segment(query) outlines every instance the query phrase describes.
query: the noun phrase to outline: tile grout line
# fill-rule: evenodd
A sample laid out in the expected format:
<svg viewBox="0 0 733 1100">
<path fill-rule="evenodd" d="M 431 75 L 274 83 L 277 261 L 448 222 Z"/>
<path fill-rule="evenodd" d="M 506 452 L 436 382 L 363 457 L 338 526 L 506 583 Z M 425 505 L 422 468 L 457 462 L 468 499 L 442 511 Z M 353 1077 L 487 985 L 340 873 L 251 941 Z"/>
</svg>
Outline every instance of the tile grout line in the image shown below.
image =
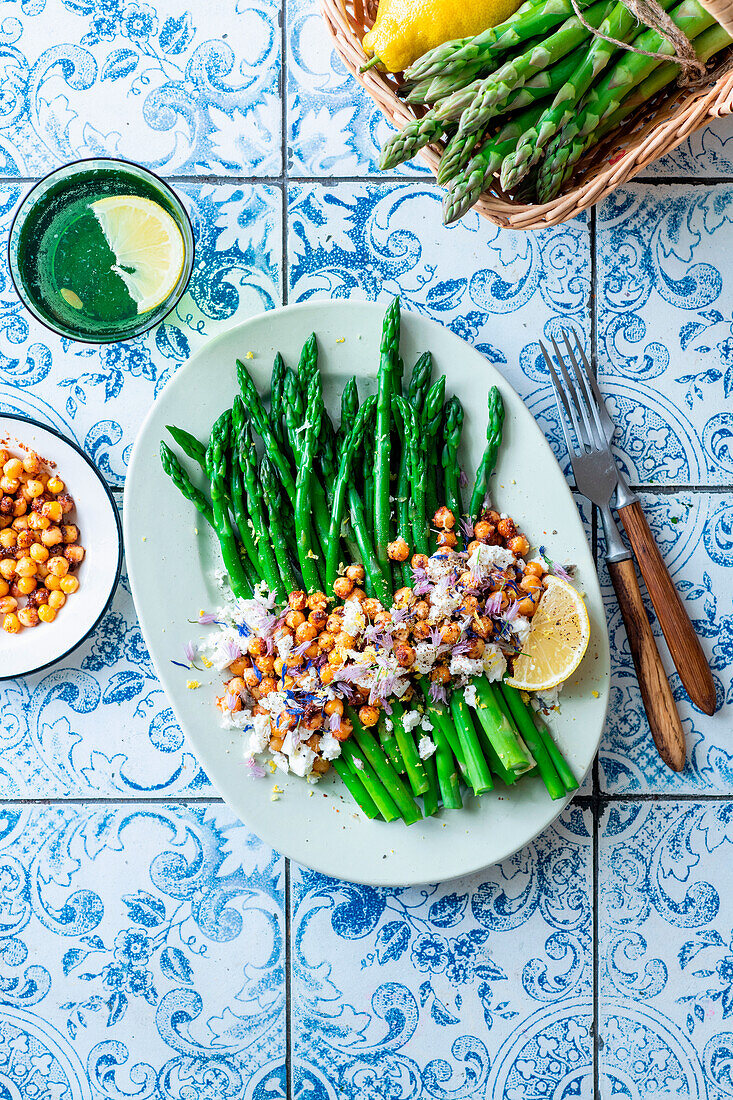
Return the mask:
<svg viewBox="0 0 733 1100">
<path fill-rule="evenodd" d="M 270 175 L 235 174 L 165 175 L 161 177 L 168 183 L 193 186 L 202 184 L 239 186 L 245 185 L 278 187 L 289 179 L 305 184 L 312 184 L 334 187 L 344 184 L 360 183 L 370 185 L 417 183 L 435 188 L 440 186 L 431 174 L 409 174 L 395 175 L 388 173 L 337 176 L 333 175 L 306 175 L 289 177 L 285 169 L 282 173 Z M 641 184 L 654 187 L 671 186 L 732 186 L 733 176 L 718 177 L 702 177 L 636 178 L 628 185 Z M 0 176 L 0 186 L 25 186 L 37 183 L 43 176 Z"/>
<path fill-rule="evenodd" d="M 217 795 L 208 796 L 179 794 L 168 796 L 141 795 L 137 796 L 94 796 L 90 795 L 31 797 L 0 798 L 0 807 L 29 806 L 60 808 L 67 805 L 135 806 L 150 805 L 167 805 L 182 807 L 190 805 L 213 806 L 223 806 L 227 804 Z M 621 803 L 636 804 L 659 802 L 663 804 L 678 802 L 700 803 L 704 802 L 730 804 L 733 799 L 733 791 L 709 793 L 692 791 L 682 792 L 605 792 L 599 789 L 597 794 L 577 794 L 572 803 L 584 809 L 592 809 L 597 804 L 599 814 L 603 813 L 607 806 Z"/>
<path fill-rule="evenodd" d="M 281 298 L 283 305 L 287 305 L 289 300 L 288 242 L 288 149 L 289 145 L 287 91 L 288 76 L 287 55 L 287 0 L 283 0 L 280 10 L 280 45 L 281 53 L 280 76 L 281 120 L 281 170 L 282 178 L 280 183 L 281 205 Z M 294 1091 L 292 1052 L 292 976 L 291 921 L 291 860 L 286 857 L 284 863 L 284 955 L 285 1065 L 285 1100 L 292 1100 Z"/>
</svg>

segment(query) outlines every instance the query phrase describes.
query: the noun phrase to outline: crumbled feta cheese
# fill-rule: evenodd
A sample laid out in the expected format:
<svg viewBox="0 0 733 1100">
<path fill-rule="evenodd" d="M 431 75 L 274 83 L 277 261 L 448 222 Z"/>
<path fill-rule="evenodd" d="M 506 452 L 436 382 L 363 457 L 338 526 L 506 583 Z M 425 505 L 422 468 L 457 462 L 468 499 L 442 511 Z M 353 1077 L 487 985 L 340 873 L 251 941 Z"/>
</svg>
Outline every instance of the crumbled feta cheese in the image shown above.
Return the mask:
<svg viewBox="0 0 733 1100">
<path fill-rule="evenodd" d="M 439 557 L 434 555 L 429 558 L 426 568 L 426 572 L 428 579 L 434 583 L 438 582 L 444 577 L 451 573 L 457 563 L 461 561 L 457 554 L 451 552 L 447 554 L 441 554 Z"/>
<path fill-rule="evenodd" d="M 346 600 L 343 621 L 343 629 L 345 633 L 355 637 L 361 634 L 366 626 L 366 618 L 357 600 Z"/>
<path fill-rule="evenodd" d="M 330 732 L 326 731 L 321 735 L 320 750 L 324 759 L 329 760 L 337 759 L 341 753 L 341 744 L 338 739 L 333 736 Z"/>
<path fill-rule="evenodd" d="M 248 753 L 261 753 L 265 751 L 269 743 L 270 731 L 270 718 L 266 715 L 252 715 L 251 720 L 251 730 L 248 748 Z"/>
<path fill-rule="evenodd" d="M 399 699 L 402 697 L 411 685 L 409 679 L 405 678 L 398 678 L 394 680 L 391 693 Z"/>
<path fill-rule="evenodd" d="M 483 544 L 479 544 L 470 554 L 467 565 L 469 570 L 481 577 L 485 577 L 491 569 L 497 569 L 504 570 L 515 564 L 516 560 L 515 555 L 510 551 L 502 547 Z"/>
<path fill-rule="evenodd" d="M 420 724 L 420 728 L 428 733 L 432 732 L 432 724 L 430 719 L 427 714 L 422 717 Z"/>
<path fill-rule="evenodd" d="M 294 640 L 291 634 L 283 633 L 275 639 L 275 646 L 280 657 L 287 658 L 291 653 L 294 646 Z"/>
<path fill-rule="evenodd" d="M 472 707 L 476 709 L 477 705 L 476 689 L 473 684 L 469 684 L 465 689 L 463 694 L 465 702 Z"/>
<path fill-rule="evenodd" d="M 260 698 L 259 702 L 261 706 L 272 714 L 278 715 L 287 709 L 288 703 L 285 691 L 274 691 Z"/>
<path fill-rule="evenodd" d="M 290 769 L 292 773 L 302 778 L 306 777 L 311 772 L 316 753 L 305 745 L 300 745 L 288 756 Z"/>
<path fill-rule="evenodd" d="M 438 651 L 436 646 L 428 642 L 419 642 L 415 648 L 415 661 L 413 667 L 413 671 L 419 674 L 423 674 L 427 673 L 431 670 L 437 659 Z"/>
<path fill-rule="evenodd" d="M 520 645 L 524 644 L 529 636 L 531 629 L 531 622 L 526 616 L 518 616 L 511 622 L 511 630 L 517 638 Z"/>
<path fill-rule="evenodd" d="M 464 597 L 462 593 L 458 593 L 453 590 L 439 591 L 434 589 L 430 597 L 430 609 L 428 619 L 431 623 L 450 618 L 454 612 L 461 604 Z"/>
<path fill-rule="evenodd" d="M 417 710 L 411 710 L 404 714 L 402 719 L 402 723 L 406 732 L 410 732 L 420 723 L 421 716 Z"/>
<path fill-rule="evenodd" d="M 288 773 L 290 769 L 288 759 L 281 752 L 273 752 L 272 754 L 273 762 L 277 768 L 285 773 Z"/>
<path fill-rule="evenodd" d="M 554 688 L 538 694 L 532 698 L 532 703 L 536 698 L 539 707 L 547 710 L 552 709 L 558 705 L 560 692 L 564 684 L 560 684 Z"/>
<path fill-rule="evenodd" d="M 388 732 L 391 732 L 393 729 L 393 722 L 390 717 L 385 717 L 385 727 Z"/>
<path fill-rule="evenodd" d="M 500 648 L 496 645 L 486 645 L 483 656 L 483 667 L 485 675 L 489 682 L 500 681 L 506 673 L 507 667 L 507 662 Z"/>
<path fill-rule="evenodd" d="M 436 752 L 437 747 L 429 736 L 425 735 L 420 740 L 418 744 L 418 753 L 421 759 L 423 760 L 427 759 Z"/>
<path fill-rule="evenodd" d="M 474 659 L 464 656 L 458 656 L 452 658 L 450 663 L 449 670 L 451 676 L 458 678 L 470 678 L 482 674 L 484 670 L 483 660 L 478 659 Z"/>
</svg>

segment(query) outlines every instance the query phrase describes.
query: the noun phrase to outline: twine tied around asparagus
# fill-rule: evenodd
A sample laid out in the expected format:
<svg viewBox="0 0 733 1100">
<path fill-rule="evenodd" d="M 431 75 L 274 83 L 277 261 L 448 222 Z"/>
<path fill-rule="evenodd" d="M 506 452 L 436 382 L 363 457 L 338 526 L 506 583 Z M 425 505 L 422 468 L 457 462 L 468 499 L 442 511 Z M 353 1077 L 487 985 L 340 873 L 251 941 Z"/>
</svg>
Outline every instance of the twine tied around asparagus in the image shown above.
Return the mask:
<svg viewBox="0 0 733 1100">
<path fill-rule="evenodd" d="M 679 83 L 687 87 L 692 87 L 706 83 L 710 80 L 710 75 L 705 64 L 697 58 L 693 44 L 687 36 L 674 22 L 656 0 L 623 0 L 624 5 L 636 17 L 639 22 L 653 29 L 670 42 L 675 52 L 675 59 L 681 68 Z M 670 60 L 670 54 L 643 50 L 631 43 L 621 41 L 604 33 L 599 29 L 593 27 L 584 17 L 576 0 L 571 0 L 575 15 L 583 26 L 594 36 L 601 38 L 622 49 L 665 62 Z"/>
</svg>

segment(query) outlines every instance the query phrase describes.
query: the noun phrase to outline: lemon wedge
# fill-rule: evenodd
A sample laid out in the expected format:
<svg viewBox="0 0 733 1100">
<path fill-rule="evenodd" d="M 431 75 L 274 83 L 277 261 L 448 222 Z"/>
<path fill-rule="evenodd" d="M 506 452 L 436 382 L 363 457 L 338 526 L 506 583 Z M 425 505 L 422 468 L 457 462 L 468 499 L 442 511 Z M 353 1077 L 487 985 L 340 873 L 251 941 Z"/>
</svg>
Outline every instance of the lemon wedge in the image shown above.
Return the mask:
<svg viewBox="0 0 733 1100">
<path fill-rule="evenodd" d="M 545 590 L 532 620 L 530 633 L 514 663 L 512 676 L 506 678 L 506 683 L 520 690 L 537 692 L 548 691 L 566 680 L 578 667 L 588 647 L 590 636 L 590 621 L 584 600 L 570 583 L 549 574 L 544 580 Z"/>
<path fill-rule="evenodd" d="M 172 216 L 157 203 L 144 197 L 133 195 L 114 195 L 97 200 L 90 205 L 117 260 L 113 270 L 123 279 L 130 295 L 137 305 L 138 314 L 146 313 L 160 305 L 169 297 L 176 286 L 183 268 L 185 251 L 183 237 Z"/>
</svg>

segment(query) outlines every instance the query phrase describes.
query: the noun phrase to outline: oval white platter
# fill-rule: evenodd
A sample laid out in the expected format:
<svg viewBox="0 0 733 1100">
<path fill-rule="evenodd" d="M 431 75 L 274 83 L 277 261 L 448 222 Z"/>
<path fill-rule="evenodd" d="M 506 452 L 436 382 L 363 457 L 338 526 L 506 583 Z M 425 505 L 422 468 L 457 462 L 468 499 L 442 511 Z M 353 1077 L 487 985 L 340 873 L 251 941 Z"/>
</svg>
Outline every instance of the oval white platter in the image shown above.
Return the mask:
<svg viewBox="0 0 733 1100">
<path fill-rule="evenodd" d="M 85 640 L 94 629 L 111 603 L 119 579 L 122 562 L 122 534 L 117 507 L 102 474 L 77 445 L 54 430 L 26 417 L 0 413 L 0 445 L 21 456 L 31 449 L 54 464 L 75 503 L 73 522 L 79 526 L 81 544 L 86 548 L 86 556 L 77 573 L 80 583 L 79 590 L 69 598 L 52 623 L 24 629 L 12 636 L 0 630 L 0 680 L 30 674 L 60 661 Z"/>
<path fill-rule="evenodd" d="M 237 391 L 235 360 L 253 353 L 246 363 L 264 396 L 268 395 L 273 356 L 279 349 L 288 364 L 295 365 L 306 337 L 316 331 L 327 407 L 338 423 L 339 395 L 345 380 L 356 374 L 362 396 L 375 391 L 384 305 L 349 301 L 311 301 L 262 314 L 212 340 L 177 371 L 145 419 L 132 454 L 125 492 L 124 527 L 128 571 L 143 633 L 178 720 L 213 784 L 232 808 L 261 839 L 292 859 L 335 877 L 377 885 L 405 885 L 448 879 L 477 870 L 513 854 L 549 825 L 567 802 L 551 802 L 539 778 L 523 781 L 512 792 L 501 788 L 478 799 L 466 797 L 463 811 L 448 811 L 412 826 L 367 821 L 356 808 L 335 775 L 314 786 L 281 772 L 252 780 L 245 765 L 242 733 L 220 729 L 213 697 L 220 692 L 221 675 L 215 672 L 188 672 L 172 662 L 182 661 L 185 645 L 203 639 L 207 629 L 190 620 L 222 603 L 214 574 L 220 563 L 215 537 L 165 476 L 158 457 L 161 439 L 173 443 L 165 429 L 168 424 L 182 426 L 204 441 L 215 418 L 230 405 Z M 418 315 L 403 312 L 401 348 L 407 371 L 422 351 L 433 352 L 435 375 L 447 375 L 447 393 L 457 393 L 466 411 L 461 460 L 470 477 L 482 454 L 485 438 L 487 393 L 494 383 L 501 390 L 506 406 L 504 440 L 491 492 L 496 506 L 513 517 L 535 547 L 543 543 L 554 560 L 576 565 L 576 581 L 586 598 L 592 625 L 591 644 L 578 672 L 565 686 L 560 713 L 552 716 L 551 728 L 579 780 L 588 771 L 600 742 L 609 696 L 609 652 L 605 619 L 595 566 L 571 492 L 545 438 L 517 394 L 483 356 L 445 328 Z M 275 783 L 284 791 L 275 801 L 271 795 Z M 201 684 L 195 690 L 186 687 L 193 677 Z"/>
</svg>

